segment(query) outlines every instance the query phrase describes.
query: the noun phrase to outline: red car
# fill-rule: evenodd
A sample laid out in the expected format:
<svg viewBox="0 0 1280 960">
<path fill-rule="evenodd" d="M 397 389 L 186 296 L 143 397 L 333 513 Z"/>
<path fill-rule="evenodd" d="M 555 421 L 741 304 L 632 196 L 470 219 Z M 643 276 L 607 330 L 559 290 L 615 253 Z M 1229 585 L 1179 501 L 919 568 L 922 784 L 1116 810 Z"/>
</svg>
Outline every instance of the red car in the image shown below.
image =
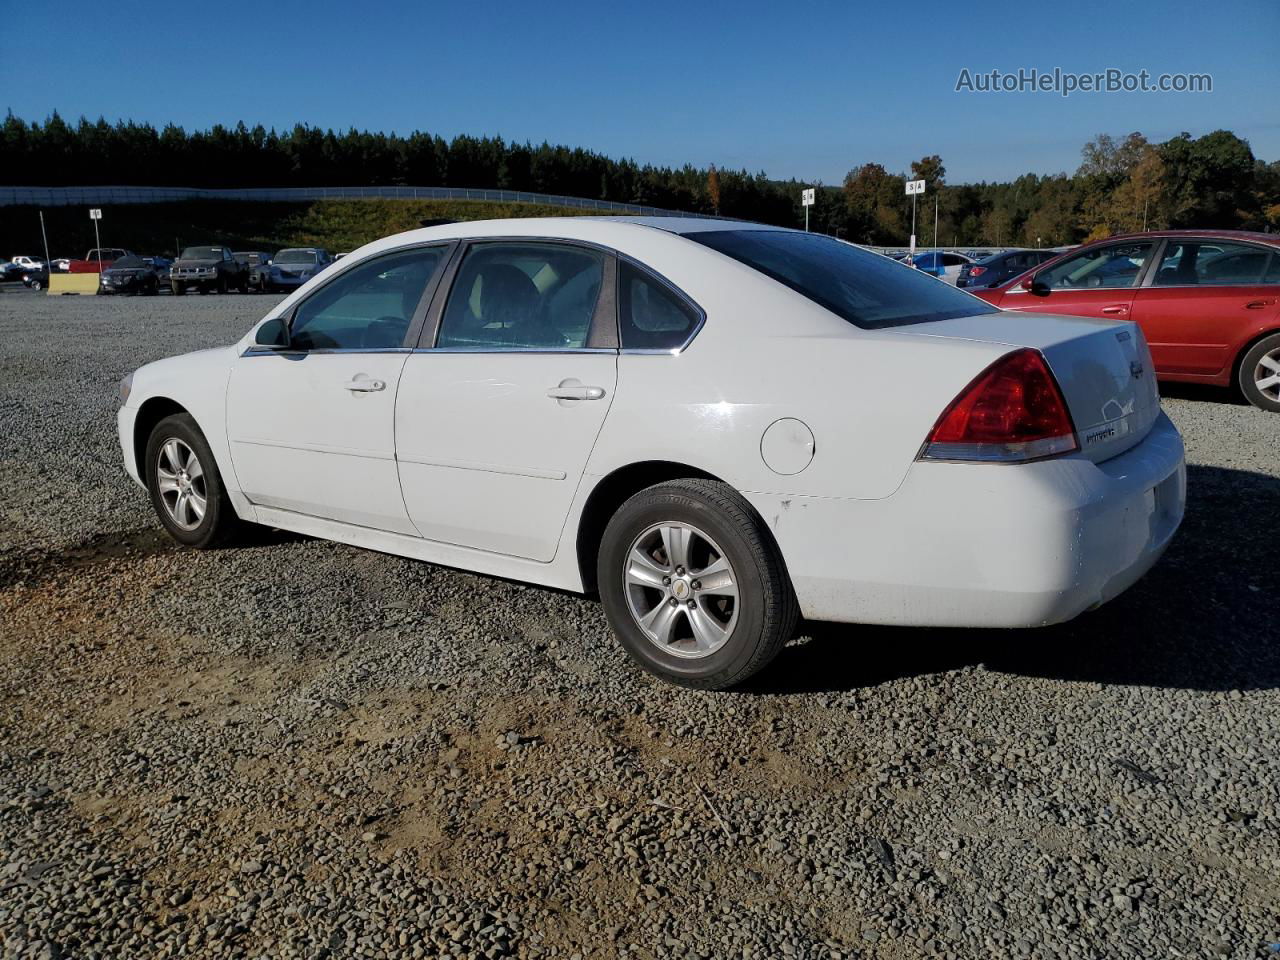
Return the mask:
<svg viewBox="0 0 1280 960">
<path fill-rule="evenodd" d="M 1005 309 L 1132 320 L 1140 325 L 1148 341 L 1159 379 L 1229 386 L 1235 382 L 1251 404 L 1280 413 L 1280 235 L 1232 231 L 1171 230 L 1111 237 L 1076 248 L 996 287 L 972 291 L 975 295 Z"/>
</svg>

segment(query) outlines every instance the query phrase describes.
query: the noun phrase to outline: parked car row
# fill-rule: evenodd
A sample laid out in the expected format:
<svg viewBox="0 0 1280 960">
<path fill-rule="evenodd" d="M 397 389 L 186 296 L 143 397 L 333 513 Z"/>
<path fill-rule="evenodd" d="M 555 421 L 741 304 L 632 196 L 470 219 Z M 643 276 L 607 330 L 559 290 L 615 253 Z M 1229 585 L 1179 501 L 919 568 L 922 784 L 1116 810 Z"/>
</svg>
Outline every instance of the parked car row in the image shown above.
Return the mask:
<svg viewBox="0 0 1280 960">
<path fill-rule="evenodd" d="M 173 265 L 170 276 L 170 285 L 173 293 L 180 295 L 190 290 L 225 293 L 233 289 L 242 292 L 286 292 L 298 287 L 335 261 L 326 249 L 317 247 L 287 248 L 273 255 L 263 251 L 232 251 L 228 246 L 210 245 L 187 247 Z"/>
<path fill-rule="evenodd" d="M 295 289 L 336 261 L 337 257 L 321 247 L 287 248 L 274 254 L 263 251 L 233 251 L 224 244 L 185 247 L 176 262 L 161 256 L 139 256 L 124 248 L 93 248 L 81 259 L 59 258 L 47 265 L 40 259 L 22 255 L 0 264 L 0 280 L 20 281 L 37 290 L 47 288 L 50 272 L 95 273 L 101 275 L 99 293 L 156 293 L 166 288 L 179 295 L 190 291 L 227 293 L 232 290 L 279 293 Z"/>
</svg>

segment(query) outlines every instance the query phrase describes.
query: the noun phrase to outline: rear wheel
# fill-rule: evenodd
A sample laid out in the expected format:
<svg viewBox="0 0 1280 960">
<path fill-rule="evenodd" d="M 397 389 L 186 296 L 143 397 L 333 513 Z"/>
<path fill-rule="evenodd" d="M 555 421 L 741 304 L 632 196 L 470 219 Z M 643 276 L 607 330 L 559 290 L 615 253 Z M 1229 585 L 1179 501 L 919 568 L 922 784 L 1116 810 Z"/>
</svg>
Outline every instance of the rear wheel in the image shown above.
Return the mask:
<svg viewBox="0 0 1280 960">
<path fill-rule="evenodd" d="M 1241 392 L 1250 403 L 1261 409 L 1273 412 L 1280 412 L 1280 332 L 1263 338 L 1246 352 L 1241 361 L 1238 375 Z"/>
<path fill-rule="evenodd" d="M 721 690 L 740 683 L 769 663 L 793 634 L 799 611 L 782 560 L 767 531 L 749 504 L 729 486 L 720 482 L 688 479 L 659 484 L 637 493 L 618 510 L 606 528 L 596 571 L 603 605 L 616 635 L 629 654 L 650 672 L 679 685 Z"/>
<path fill-rule="evenodd" d="M 240 522 L 228 497 L 211 451 L 202 433 L 190 415 L 183 413 L 172 415 L 159 422 L 150 435 L 146 450 L 145 477 L 153 507 L 166 531 L 176 540 L 188 546 L 204 548 L 224 541 L 234 533 Z"/>
</svg>

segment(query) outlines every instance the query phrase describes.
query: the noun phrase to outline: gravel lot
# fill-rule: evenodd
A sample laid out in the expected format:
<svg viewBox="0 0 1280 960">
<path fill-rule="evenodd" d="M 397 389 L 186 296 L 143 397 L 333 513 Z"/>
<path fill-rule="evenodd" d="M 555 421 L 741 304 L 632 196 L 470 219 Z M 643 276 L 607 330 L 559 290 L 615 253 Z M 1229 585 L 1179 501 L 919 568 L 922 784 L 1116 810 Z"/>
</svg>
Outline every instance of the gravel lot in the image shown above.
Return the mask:
<svg viewBox="0 0 1280 960">
<path fill-rule="evenodd" d="M 1186 524 L 1163 563 L 1125 596 L 1065 627 L 1000 633 L 813 626 L 748 690 L 713 695 L 664 686 L 630 665 L 611 639 L 599 606 L 584 599 L 267 531 L 240 546 L 198 554 L 171 545 L 121 467 L 114 433 L 115 381 L 147 360 L 232 340 L 269 307 L 268 297 L 53 298 L 7 289 L 0 296 L 0 951 L 14 958 L 255 957 L 1259 957 L 1280 937 L 1280 654 L 1277 641 L 1280 418 L 1237 404 L 1220 391 L 1177 390 L 1166 406 L 1188 441 L 1191 498 Z"/>
</svg>

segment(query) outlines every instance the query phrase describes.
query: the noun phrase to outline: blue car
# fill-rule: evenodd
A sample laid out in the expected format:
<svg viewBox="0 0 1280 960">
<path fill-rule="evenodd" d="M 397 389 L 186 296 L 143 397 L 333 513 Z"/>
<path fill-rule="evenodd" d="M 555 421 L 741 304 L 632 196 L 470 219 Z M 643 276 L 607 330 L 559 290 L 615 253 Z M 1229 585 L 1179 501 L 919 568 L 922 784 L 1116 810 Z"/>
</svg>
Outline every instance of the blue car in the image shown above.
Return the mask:
<svg viewBox="0 0 1280 960">
<path fill-rule="evenodd" d="M 918 253 L 913 260 L 913 264 L 916 268 L 950 283 L 955 283 L 961 271 L 962 267 L 971 261 L 962 254 L 940 251 L 930 251 L 923 253 Z"/>
<path fill-rule="evenodd" d="M 265 277 L 267 289 L 274 292 L 290 291 L 300 286 L 331 264 L 334 259 L 325 248 L 289 248 L 279 251 L 272 260 Z"/>
</svg>

